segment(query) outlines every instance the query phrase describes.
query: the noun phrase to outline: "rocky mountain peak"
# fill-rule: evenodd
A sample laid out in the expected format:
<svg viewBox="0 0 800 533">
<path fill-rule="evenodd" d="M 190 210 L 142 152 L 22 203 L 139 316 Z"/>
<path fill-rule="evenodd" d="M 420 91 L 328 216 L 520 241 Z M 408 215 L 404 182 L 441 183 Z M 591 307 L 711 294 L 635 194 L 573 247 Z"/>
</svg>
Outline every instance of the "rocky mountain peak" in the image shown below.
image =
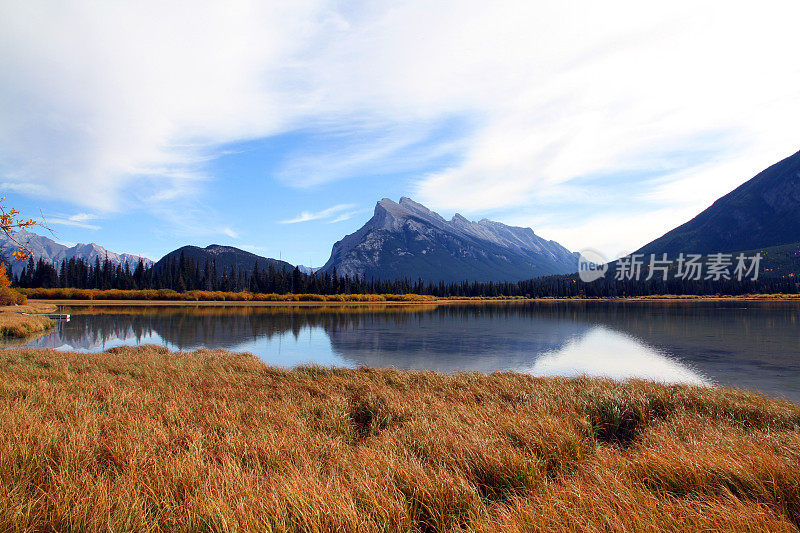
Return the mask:
<svg viewBox="0 0 800 533">
<path fill-rule="evenodd" d="M 387 198 L 382 199 L 376 206 L 374 216 L 369 224 L 375 227 L 379 227 L 389 230 L 397 231 L 411 220 L 416 220 L 437 226 L 447 224 L 447 221 L 438 214 L 432 211 L 426 207 L 406 197 L 402 197 L 399 203 Z"/>
<path fill-rule="evenodd" d="M 376 205 L 375 212 L 376 214 L 382 211 L 385 211 L 393 215 L 398 216 L 402 216 L 407 212 L 398 203 L 388 198 L 382 198 Z"/>
<path fill-rule="evenodd" d="M 423 205 L 416 202 L 407 197 L 401 197 L 399 204 L 401 206 L 411 213 L 426 218 L 433 218 L 444 222 L 443 218 Z"/>
<path fill-rule="evenodd" d="M 331 272 L 335 267 L 340 275 L 366 275 L 375 279 L 420 278 L 431 280 L 514 280 L 530 278 L 539 275 L 575 272 L 578 262 L 571 252 L 557 243 L 537 237 L 530 228 L 516 228 L 484 219 L 480 223 L 471 221 L 457 212 L 449 222 L 435 212 L 407 197 L 402 197 L 398 203 L 386 197 L 377 203 L 373 217 L 358 231 L 345 237 L 334 245 L 331 257 L 322 270 Z"/>
<path fill-rule="evenodd" d="M 455 213 L 450 222 L 454 224 L 461 225 L 469 225 L 473 223 L 459 213 Z"/>
</svg>

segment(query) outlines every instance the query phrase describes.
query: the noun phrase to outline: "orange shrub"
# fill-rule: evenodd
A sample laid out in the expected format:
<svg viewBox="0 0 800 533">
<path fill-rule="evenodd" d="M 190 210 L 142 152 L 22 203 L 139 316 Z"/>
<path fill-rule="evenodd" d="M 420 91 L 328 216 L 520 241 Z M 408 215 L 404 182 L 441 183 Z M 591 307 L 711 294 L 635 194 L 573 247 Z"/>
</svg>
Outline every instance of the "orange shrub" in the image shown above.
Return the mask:
<svg viewBox="0 0 800 533">
<path fill-rule="evenodd" d="M 27 303 L 27 299 L 26 296 L 11 288 L 11 281 L 8 275 L 5 263 L 0 263 L 0 305 L 4 306 L 17 304 L 21 305 Z"/>
<path fill-rule="evenodd" d="M 27 299 L 25 295 L 23 295 L 16 291 L 8 287 L 0 287 L 0 306 L 17 305 L 23 305 L 27 303 Z"/>
<path fill-rule="evenodd" d="M 11 288 L 11 281 L 9 278 L 7 270 L 5 263 L 0 262 L 0 288 Z"/>
</svg>

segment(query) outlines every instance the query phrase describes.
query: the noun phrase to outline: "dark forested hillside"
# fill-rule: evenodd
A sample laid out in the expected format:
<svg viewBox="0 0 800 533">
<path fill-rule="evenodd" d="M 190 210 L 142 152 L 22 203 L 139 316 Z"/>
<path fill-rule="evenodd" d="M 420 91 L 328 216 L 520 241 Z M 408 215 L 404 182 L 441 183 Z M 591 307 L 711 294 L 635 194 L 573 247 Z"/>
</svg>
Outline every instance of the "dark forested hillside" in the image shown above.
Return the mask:
<svg viewBox="0 0 800 533">
<path fill-rule="evenodd" d="M 666 253 L 673 255 L 680 253 L 694 253 L 735 252 L 800 243 L 800 151 L 768 168 L 717 201 L 690 221 L 676 228 L 641 248 L 640 253 Z"/>
<path fill-rule="evenodd" d="M 204 248 L 193 246 L 185 246 L 168 253 L 155 264 L 156 271 L 162 270 L 169 264 L 180 260 L 181 255 L 186 260 L 190 260 L 199 265 L 203 266 L 207 262 L 216 266 L 219 273 L 233 269 L 240 270 L 252 270 L 256 264 L 260 270 L 267 270 L 270 266 L 277 270 L 292 270 L 294 266 L 287 262 L 275 259 L 263 257 L 235 247 L 212 244 Z"/>
</svg>

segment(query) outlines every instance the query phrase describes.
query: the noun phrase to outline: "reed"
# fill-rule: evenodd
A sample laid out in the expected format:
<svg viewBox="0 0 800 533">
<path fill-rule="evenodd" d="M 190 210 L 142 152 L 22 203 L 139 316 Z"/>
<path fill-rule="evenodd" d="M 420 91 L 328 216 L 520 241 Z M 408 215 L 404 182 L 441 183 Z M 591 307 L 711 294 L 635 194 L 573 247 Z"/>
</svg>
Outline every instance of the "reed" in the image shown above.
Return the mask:
<svg viewBox="0 0 800 533">
<path fill-rule="evenodd" d="M 518 373 L 448 374 L 381 369 L 338 369 L 310 366 L 287 370 L 268 367 L 251 355 L 205 350 L 182 354 L 150 346 L 114 349 L 95 354 L 9 348 L 0 354 L 0 531 L 347 531 L 797 531 L 800 521 L 800 406 L 745 391 L 587 379 L 536 378 Z"/>
</svg>

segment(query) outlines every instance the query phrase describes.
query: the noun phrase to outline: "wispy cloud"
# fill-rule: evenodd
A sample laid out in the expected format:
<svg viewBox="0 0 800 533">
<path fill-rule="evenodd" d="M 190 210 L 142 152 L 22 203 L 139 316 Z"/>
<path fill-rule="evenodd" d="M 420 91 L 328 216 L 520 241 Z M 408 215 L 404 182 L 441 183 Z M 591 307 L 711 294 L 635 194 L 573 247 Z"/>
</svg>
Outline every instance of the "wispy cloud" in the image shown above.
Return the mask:
<svg viewBox="0 0 800 533">
<path fill-rule="evenodd" d="M 367 209 L 361 209 L 357 210 L 349 211 L 337 216 L 328 221 L 329 224 L 333 224 L 345 221 L 351 219 L 356 215 L 370 211 Z"/>
<path fill-rule="evenodd" d="M 30 195 L 46 195 L 48 191 L 45 187 L 40 184 L 36 183 L 13 181 L 8 181 L 0 183 L 0 188 Z"/>
<path fill-rule="evenodd" d="M 383 121 L 365 121 L 355 120 L 351 123 L 343 117 L 346 130 L 342 132 L 342 125 L 318 125 L 319 130 L 302 146 L 293 147 L 281 156 L 285 160 L 275 176 L 289 186 L 304 189 L 310 189 L 323 184 L 339 180 L 411 172 L 416 172 L 421 168 L 439 167 L 444 162 L 450 162 L 458 158 L 465 148 L 463 140 L 472 127 L 467 120 L 415 120 L 411 118 L 400 123 Z"/>
<path fill-rule="evenodd" d="M 95 220 L 99 218 L 97 215 L 88 213 L 78 213 L 73 215 L 64 217 L 65 216 L 59 216 L 47 217 L 44 221 L 48 224 L 52 224 L 77 227 L 92 230 L 99 230 L 100 226 L 88 223 L 88 221 Z"/>
<path fill-rule="evenodd" d="M 234 239 L 238 239 L 239 238 L 239 234 L 235 231 L 229 227 L 226 227 L 221 230 L 223 234 L 229 237 Z"/>
<path fill-rule="evenodd" d="M 71 221 L 78 222 L 85 222 L 89 220 L 94 220 L 99 218 L 97 215 L 88 213 L 78 213 L 67 218 Z"/>
<path fill-rule="evenodd" d="M 331 223 L 344 221 L 352 217 L 357 211 L 344 212 L 354 208 L 355 204 L 339 204 L 329 208 L 315 212 L 304 211 L 295 218 L 279 221 L 278 224 L 293 224 L 317 220 L 331 219 Z"/>
</svg>

